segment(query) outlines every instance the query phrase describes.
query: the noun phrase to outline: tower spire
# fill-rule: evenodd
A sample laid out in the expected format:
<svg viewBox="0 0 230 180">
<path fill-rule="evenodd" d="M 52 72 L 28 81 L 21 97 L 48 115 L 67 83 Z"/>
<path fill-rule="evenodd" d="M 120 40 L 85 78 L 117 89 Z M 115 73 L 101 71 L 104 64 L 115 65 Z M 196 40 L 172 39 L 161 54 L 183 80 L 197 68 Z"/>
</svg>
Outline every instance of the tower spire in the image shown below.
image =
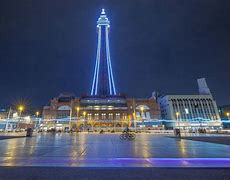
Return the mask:
<svg viewBox="0 0 230 180">
<path fill-rule="evenodd" d="M 116 95 L 116 90 L 114 82 L 113 74 L 110 55 L 109 44 L 109 34 L 110 22 L 107 17 L 104 9 L 102 9 L 100 17 L 98 19 L 97 23 L 98 35 L 97 48 L 96 61 L 95 65 L 93 81 L 91 89 L 91 95 L 107 96 L 108 95 Z"/>
<path fill-rule="evenodd" d="M 105 14 L 105 11 L 103 7 L 102 10 L 101 14 Z"/>
</svg>

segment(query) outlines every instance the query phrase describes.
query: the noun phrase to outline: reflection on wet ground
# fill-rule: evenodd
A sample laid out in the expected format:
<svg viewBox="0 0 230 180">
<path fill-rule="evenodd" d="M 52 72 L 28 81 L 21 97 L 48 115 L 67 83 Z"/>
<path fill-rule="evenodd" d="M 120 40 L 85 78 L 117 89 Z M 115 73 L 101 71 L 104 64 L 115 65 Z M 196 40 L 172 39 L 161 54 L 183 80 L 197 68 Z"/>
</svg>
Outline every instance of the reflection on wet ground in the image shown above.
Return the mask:
<svg viewBox="0 0 230 180">
<path fill-rule="evenodd" d="M 175 138 L 171 138 L 158 135 L 144 134 L 138 134 L 135 141 L 121 141 L 118 134 L 106 134 L 102 135 L 98 134 L 66 134 L 49 134 L 45 135 L 41 134 L 31 138 L 21 138 L 5 140 L 0 140 L 0 165 L 5 166 L 71 166 L 75 167 L 84 166 L 84 167 L 88 166 L 95 167 L 99 166 L 106 167 L 106 166 L 113 167 L 131 166 L 138 167 L 170 167 L 174 166 L 179 167 L 201 167 L 206 164 L 209 167 L 217 166 L 224 167 L 230 167 L 230 146 L 211 143 L 185 140 L 180 140 Z"/>
</svg>

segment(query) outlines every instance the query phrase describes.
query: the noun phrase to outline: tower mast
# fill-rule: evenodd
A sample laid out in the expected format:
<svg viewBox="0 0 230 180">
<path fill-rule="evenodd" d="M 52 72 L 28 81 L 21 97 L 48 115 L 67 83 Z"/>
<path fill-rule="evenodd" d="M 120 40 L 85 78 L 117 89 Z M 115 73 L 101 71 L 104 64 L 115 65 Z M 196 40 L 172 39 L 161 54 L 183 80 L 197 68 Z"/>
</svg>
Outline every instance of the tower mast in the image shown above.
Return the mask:
<svg viewBox="0 0 230 180">
<path fill-rule="evenodd" d="M 110 22 L 107 17 L 104 9 L 102 9 L 100 17 L 98 18 L 97 25 L 98 38 L 97 43 L 97 48 L 96 61 L 95 65 L 93 81 L 91 89 L 91 95 L 96 96 L 101 96 L 116 95 L 116 90 L 113 75 L 111 60 L 110 56 L 109 43 L 109 34 Z"/>
</svg>

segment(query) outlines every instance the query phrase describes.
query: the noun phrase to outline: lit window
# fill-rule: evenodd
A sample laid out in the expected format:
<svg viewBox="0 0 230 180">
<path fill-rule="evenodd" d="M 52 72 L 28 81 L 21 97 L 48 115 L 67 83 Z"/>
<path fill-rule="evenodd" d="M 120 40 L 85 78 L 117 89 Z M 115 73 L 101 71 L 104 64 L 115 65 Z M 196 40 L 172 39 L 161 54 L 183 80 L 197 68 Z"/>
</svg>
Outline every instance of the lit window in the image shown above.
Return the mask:
<svg viewBox="0 0 230 180">
<path fill-rule="evenodd" d="M 96 113 L 95 112 L 94 117 L 96 120 L 99 120 L 99 115 L 100 114 Z"/>
<path fill-rule="evenodd" d="M 120 119 L 120 113 L 116 113 L 116 119 Z"/>
<path fill-rule="evenodd" d="M 113 119 L 113 113 L 109 113 L 109 119 Z"/>
<path fill-rule="evenodd" d="M 102 119 L 106 119 L 106 113 L 102 113 Z"/>
<path fill-rule="evenodd" d="M 90 113 L 88 114 L 87 115 L 87 119 L 90 120 L 92 119 L 92 114 Z"/>
</svg>

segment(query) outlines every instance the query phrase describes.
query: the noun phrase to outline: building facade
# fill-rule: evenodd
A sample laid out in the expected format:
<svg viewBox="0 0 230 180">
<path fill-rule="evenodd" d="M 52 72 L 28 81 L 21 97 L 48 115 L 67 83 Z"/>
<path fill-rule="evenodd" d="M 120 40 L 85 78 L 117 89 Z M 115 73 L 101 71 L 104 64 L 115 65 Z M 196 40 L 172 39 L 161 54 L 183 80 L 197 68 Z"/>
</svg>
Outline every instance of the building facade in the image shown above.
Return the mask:
<svg viewBox="0 0 230 180">
<path fill-rule="evenodd" d="M 223 127 L 226 129 L 230 129 L 230 105 L 223 105 L 225 106 L 220 106 L 219 108 L 220 118 L 221 118 L 223 123 Z"/>
<path fill-rule="evenodd" d="M 226 120 L 230 120 L 230 105 L 225 105 L 223 106 L 219 106 L 219 111 L 221 119 Z"/>
<path fill-rule="evenodd" d="M 72 128 L 80 130 L 87 129 L 94 130 L 92 129 L 111 128 L 123 128 L 127 126 L 132 127 L 134 126 L 134 121 L 143 121 L 152 119 L 155 120 L 160 118 L 160 110 L 158 105 L 154 99 L 150 98 L 143 99 L 127 98 L 124 96 L 113 96 L 104 98 L 92 96 L 82 96 L 81 98 L 73 97 L 72 95 L 62 94 L 60 96 L 51 100 L 49 105 L 44 106 L 43 113 L 43 128 L 47 129 L 52 128 L 63 130 L 66 128 Z"/>
<path fill-rule="evenodd" d="M 168 125 L 172 126 L 177 126 L 179 125 L 186 128 L 193 127 L 203 127 L 210 128 L 221 127 L 222 125 L 217 106 L 215 101 L 212 96 L 204 78 L 198 80 L 199 92 L 201 93 L 197 95 L 163 95 L 158 98 L 158 102 L 160 106 L 161 112 L 161 118 L 164 120 L 174 121 L 175 122 Z"/>
<path fill-rule="evenodd" d="M 7 119 L 9 113 L 8 112 L 6 109 L 1 109 L 0 112 L 0 120 L 3 119 Z"/>
</svg>

